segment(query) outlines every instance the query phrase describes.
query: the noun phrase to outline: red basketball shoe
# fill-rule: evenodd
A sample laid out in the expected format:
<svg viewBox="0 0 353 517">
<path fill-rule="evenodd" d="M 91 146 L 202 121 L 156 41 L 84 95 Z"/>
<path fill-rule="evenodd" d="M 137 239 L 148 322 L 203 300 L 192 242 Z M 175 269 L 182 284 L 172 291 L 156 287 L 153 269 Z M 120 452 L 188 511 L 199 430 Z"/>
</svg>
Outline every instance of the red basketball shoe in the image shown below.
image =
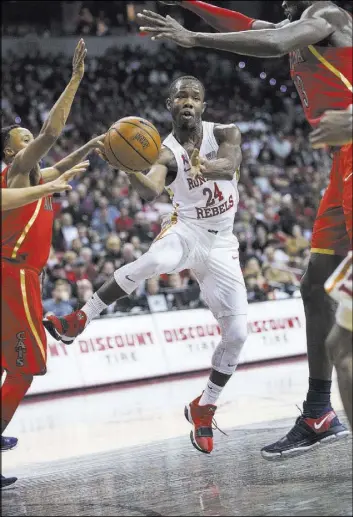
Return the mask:
<svg viewBox="0 0 353 517">
<path fill-rule="evenodd" d="M 74 340 L 78 335 L 82 333 L 85 327 L 87 320 L 86 314 L 83 311 L 79 310 L 63 317 L 57 317 L 53 315 L 48 316 L 47 318 L 43 320 L 43 324 L 51 336 L 58 341 L 61 341 L 65 344 L 72 344 Z"/>
<path fill-rule="evenodd" d="M 194 447 L 201 452 L 209 454 L 213 449 L 213 428 L 212 430 L 213 419 L 217 406 L 211 405 L 200 406 L 198 403 L 201 397 L 200 395 L 187 406 L 185 406 L 184 415 L 189 422 L 194 425 L 194 429 L 190 433 L 190 438 Z"/>
</svg>

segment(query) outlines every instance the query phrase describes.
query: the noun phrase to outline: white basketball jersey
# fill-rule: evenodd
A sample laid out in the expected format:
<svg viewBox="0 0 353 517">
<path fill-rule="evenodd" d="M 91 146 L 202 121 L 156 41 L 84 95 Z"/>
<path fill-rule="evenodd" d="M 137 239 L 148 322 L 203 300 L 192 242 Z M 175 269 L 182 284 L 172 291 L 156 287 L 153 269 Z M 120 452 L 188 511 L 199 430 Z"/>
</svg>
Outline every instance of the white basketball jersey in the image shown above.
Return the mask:
<svg viewBox="0 0 353 517">
<path fill-rule="evenodd" d="M 352 308 L 353 296 L 353 254 L 351 250 L 345 259 L 341 263 L 325 283 L 325 288 L 327 292 L 335 301 L 343 303 Z"/>
<path fill-rule="evenodd" d="M 234 171 L 234 177 L 232 181 L 226 180 L 209 181 L 201 178 L 192 179 L 189 175 L 191 166 L 187 152 L 175 138 L 171 133 L 164 141 L 163 145 L 171 150 L 175 157 L 177 165 L 177 174 L 175 180 L 166 188 L 171 197 L 177 218 L 185 221 L 189 221 L 207 228 L 222 231 L 233 228 L 234 219 L 239 199 L 237 184 L 237 171 Z M 219 146 L 214 136 L 214 122 L 202 122 L 203 132 L 203 137 L 199 155 L 211 161 L 216 158 Z"/>
<path fill-rule="evenodd" d="M 351 250 L 347 256 L 325 283 L 326 292 L 339 304 L 336 314 L 336 321 L 341 326 L 352 332 L 353 328 L 352 306 L 353 302 L 353 254 Z"/>
</svg>

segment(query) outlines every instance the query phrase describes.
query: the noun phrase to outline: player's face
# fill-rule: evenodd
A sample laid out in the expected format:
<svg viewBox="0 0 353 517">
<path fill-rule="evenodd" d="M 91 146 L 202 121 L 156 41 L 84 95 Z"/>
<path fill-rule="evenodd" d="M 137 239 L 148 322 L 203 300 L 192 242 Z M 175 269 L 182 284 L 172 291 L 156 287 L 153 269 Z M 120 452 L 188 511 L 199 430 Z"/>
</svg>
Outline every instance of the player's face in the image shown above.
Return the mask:
<svg viewBox="0 0 353 517">
<path fill-rule="evenodd" d="M 10 137 L 6 149 L 11 157 L 15 157 L 17 153 L 23 149 L 28 146 L 28 145 L 34 138 L 32 134 L 29 130 L 19 127 L 21 128 L 16 128 L 12 129 L 10 133 Z"/>
<path fill-rule="evenodd" d="M 205 109 L 204 94 L 202 86 L 195 82 L 182 82 L 177 83 L 175 91 L 172 98 L 168 100 L 168 107 L 171 112 L 174 123 L 179 127 L 192 128 L 201 120 L 201 116 Z"/>
<path fill-rule="evenodd" d="M 312 3 L 311 1 L 294 1 L 286 0 L 282 2 L 282 7 L 284 10 L 286 16 L 291 22 L 296 21 L 300 19 L 302 14 Z"/>
</svg>

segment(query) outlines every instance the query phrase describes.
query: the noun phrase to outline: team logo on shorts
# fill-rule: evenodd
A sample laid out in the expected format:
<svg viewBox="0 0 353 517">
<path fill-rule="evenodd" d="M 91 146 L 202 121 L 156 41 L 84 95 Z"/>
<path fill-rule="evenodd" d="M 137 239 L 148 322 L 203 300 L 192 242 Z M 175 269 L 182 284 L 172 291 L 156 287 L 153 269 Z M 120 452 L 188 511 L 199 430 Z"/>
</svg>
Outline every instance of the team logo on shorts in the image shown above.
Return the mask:
<svg viewBox="0 0 353 517">
<path fill-rule="evenodd" d="M 20 366 L 18 367 L 24 366 L 24 355 L 26 352 L 26 347 L 24 342 L 25 338 L 25 333 L 26 332 L 22 331 L 16 334 L 17 342 L 15 349 L 17 353 L 16 366 Z"/>
</svg>

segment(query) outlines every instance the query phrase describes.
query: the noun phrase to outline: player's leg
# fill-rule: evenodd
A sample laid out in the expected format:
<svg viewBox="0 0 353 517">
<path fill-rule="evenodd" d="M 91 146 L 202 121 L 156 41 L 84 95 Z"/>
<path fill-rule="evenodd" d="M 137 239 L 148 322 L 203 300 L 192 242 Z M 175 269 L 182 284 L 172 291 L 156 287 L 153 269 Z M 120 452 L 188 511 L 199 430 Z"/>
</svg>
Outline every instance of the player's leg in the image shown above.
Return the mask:
<svg viewBox="0 0 353 517">
<path fill-rule="evenodd" d="M 1 422 L 1 433 L 5 430 L 32 383 L 33 375 L 43 375 L 46 371 L 46 335 L 41 322 L 42 314 L 42 308 L 38 275 L 32 271 L 10 267 L 5 267 L 2 272 L 5 276 L 2 280 L 3 295 L 2 314 L 2 336 L 3 340 L 2 353 L 2 361 L 6 366 L 7 374 L 1 389 L 1 403 L 2 407 Z"/>
<path fill-rule="evenodd" d="M 351 274 L 347 279 L 346 292 L 342 292 L 342 297 L 348 295 L 347 299 L 342 300 L 336 313 L 336 322 L 326 341 L 328 353 L 336 369 L 339 388 L 344 407 L 351 426 L 353 428 L 352 417 L 352 355 L 353 350 L 352 345 L 352 307 L 351 303 L 352 279 Z M 349 237 L 352 250 L 352 200 L 353 178 L 352 149 L 352 145 L 346 145 L 341 150 L 343 157 L 342 167 L 344 171 L 343 176 L 343 210 L 345 218 L 347 233 Z"/>
<path fill-rule="evenodd" d="M 329 185 L 320 204 L 313 230 L 311 255 L 308 267 L 302 279 L 301 290 L 306 319 L 306 326 L 307 348 L 309 371 L 309 388 L 306 399 L 303 405 L 303 414 L 297 420 L 294 426 L 286 436 L 262 449 L 262 455 L 265 459 L 274 460 L 288 458 L 309 451 L 321 442 L 338 439 L 347 435 L 346 429 L 341 423 L 332 409 L 330 399 L 332 370 L 333 366 L 326 347 L 325 342 L 334 322 L 336 305 L 327 294 L 324 288 L 325 282 L 339 264 L 349 248 L 349 244 L 342 206 L 342 195 L 340 173 L 340 154 L 336 153 L 333 163 Z"/>
<path fill-rule="evenodd" d="M 237 242 L 233 236 L 228 238 L 218 238 L 219 245 L 213 248 L 206 263 L 204 268 L 195 271 L 195 275 L 199 282 L 201 290 L 207 304 L 219 323 L 221 331 L 221 340 L 212 357 L 212 368 L 203 393 L 189 404 L 185 409 L 185 416 L 195 426 L 190 436 L 193 444 L 200 452 L 211 453 L 213 445 L 212 419 L 216 409 L 215 404 L 225 386 L 237 367 L 240 353 L 247 337 L 247 295 L 238 257 Z"/>
<path fill-rule="evenodd" d="M 1 436 L 1 452 L 5 452 L 13 449 L 17 446 L 18 440 L 16 437 L 11 437 Z M 6 367 L 5 369 L 5 365 L 2 365 L 2 370 L 1 368 L 2 376 L 2 380 L 1 384 L 3 384 L 3 377 L 5 373 Z M 2 357 L 2 361 L 4 361 L 4 357 Z M 2 322 L 3 324 L 3 319 Z"/>
<path fill-rule="evenodd" d="M 353 402 L 352 397 L 352 362 L 353 358 L 352 341 L 352 330 L 349 330 L 335 323 L 326 341 L 326 345 L 330 356 L 336 369 L 339 389 L 345 411 L 349 420 L 351 428 L 353 428 L 352 413 L 352 406 Z"/>
<path fill-rule="evenodd" d="M 114 275 L 106 282 L 80 310 L 61 318 L 51 316 L 43 322 L 47 329 L 54 338 L 69 344 L 81 333 L 91 320 L 98 316 L 104 309 L 117 300 L 131 294 L 144 280 L 163 273 L 169 273 L 177 269 L 184 261 L 188 252 L 186 244 L 177 233 L 171 230 L 154 242 L 146 253 L 135 261 L 115 271 Z"/>
</svg>

